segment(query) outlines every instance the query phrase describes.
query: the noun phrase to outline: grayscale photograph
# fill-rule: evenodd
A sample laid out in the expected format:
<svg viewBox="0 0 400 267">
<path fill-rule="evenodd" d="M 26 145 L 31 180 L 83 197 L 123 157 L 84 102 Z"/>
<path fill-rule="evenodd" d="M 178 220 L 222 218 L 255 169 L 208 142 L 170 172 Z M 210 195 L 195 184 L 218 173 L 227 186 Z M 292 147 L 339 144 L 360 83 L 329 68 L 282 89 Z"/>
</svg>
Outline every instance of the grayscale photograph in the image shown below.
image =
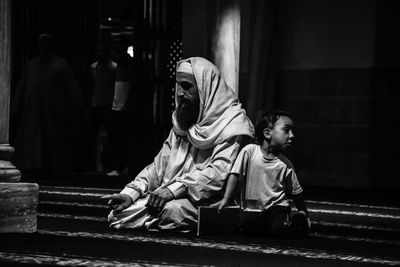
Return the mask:
<svg viewBox="0 0 400 267">
<path fill-rule="evenodd" d="M 157 266 L 400 266 L 400 177 L 395 168 L 400 162 L 400 149 L 397 131 L 400 116 L 395 110 L 400 82 L 400 8 L 396 1 L 379 0 L 0 0 L 0 266 L 94 266 L 98 267 Z"/>
</svg>

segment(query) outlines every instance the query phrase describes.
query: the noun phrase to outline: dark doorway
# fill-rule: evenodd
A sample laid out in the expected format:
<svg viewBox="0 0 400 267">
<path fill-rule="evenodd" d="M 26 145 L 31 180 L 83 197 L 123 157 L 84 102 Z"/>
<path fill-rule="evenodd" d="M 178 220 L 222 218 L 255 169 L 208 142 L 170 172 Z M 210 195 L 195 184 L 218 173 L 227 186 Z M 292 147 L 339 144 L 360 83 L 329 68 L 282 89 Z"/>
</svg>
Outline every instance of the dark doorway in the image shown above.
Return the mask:
<svg viewBox="0 0 400 267">
<path fill-rule="evenodd" d="M 132 179 L 143 167 L 150 163 L 160 148 L 171 127 L 171 116 L 174 106 L 175 65 L 181 58 L 182 49 L 181 36 L 182 0 L 169 1 L 165 0 L 144 0 L 140 1 L 126 0 L 117 2 L 108 0 L 97 1 L 93 0 L 83 1 L 74 0 L 70 1 L 61 1 L 39 0 L 34 1 L 22 0 L 12 1 L 12 58 L 11 97 L 12 99 L 23 71 L 30 59 L 37 55 L 37 38 L 42 33 L 49 33 L 54 37 L 56 44 L 56 54 L 65 58 L 70 64 L 84 97 L 89 86 L 90 66 L 95 60 L 96 46 L 99 42 L 109 43 L 112 47 L 115 40 L 122 35 L 127 36 L 130 43 L 128 52 L 132 55 L 134 64 L 134 85 L 129 95 L 128 102 L 129 108 L 129 139 L 127 143 L 129 150 L 129 175 Z M 18 126 L 18 121 L 11 119 L 10 126 L 10 142 L 12 145 Z M 83 173 L 83 169 L 78 168 L 72 172 L 79 176 Z M 87 142 L 82 142 L 81 146 L 86 146 Z"/>
</svg>

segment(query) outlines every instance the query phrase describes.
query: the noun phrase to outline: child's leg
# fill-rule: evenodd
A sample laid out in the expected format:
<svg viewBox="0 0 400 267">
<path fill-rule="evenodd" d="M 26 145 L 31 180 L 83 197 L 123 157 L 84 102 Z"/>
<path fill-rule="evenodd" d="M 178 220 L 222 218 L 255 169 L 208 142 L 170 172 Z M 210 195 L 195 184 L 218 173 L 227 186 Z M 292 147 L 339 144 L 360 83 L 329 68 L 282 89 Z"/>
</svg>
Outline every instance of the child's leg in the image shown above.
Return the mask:
<svg viewBox="0 0 400 267">
<path fill-rule="evenodd" d="M 254 235 L 263 235 L 276 236 L 285 235 L 287 231 L 289 224 L 290 214 L 291 208 L 282 206 L 276 206 L 266 211 L 260 212 L 245 212 L 241 214 L 240 223 L 241 229 L 244 233 Z"/>
<path fill-rule="evenodd" d="M 293 237 L 300 237 L 305 236 L 309 233 L 310 227 L 308 217 L 301 213 L 295 212 L 291 217 L 291 208 L 289 207 L 276 206 L 269 210 L 269 214 L 268 215 L 269 219 L 268 228 L 268 236 Z"/>
<path fill-rule="evenodd" d="M 254 235 L 262 235 L 266 234 L 266 230 L 265 225 L 262 214 L 260 212 L 254 213 L 256 212 L 243 212 L 240 217 L 240 225 L 241 231 L 247 234 Z"/>
<path fill-rule="evenodd" d="M 267 217 L 267 234 L 270 236 L 286 236 L 289 227 L 290 217 L 291 208 L 288 206 L 289 207 L 283 206 L 275 206 L 268 210 L 266 215 Z"/>
</svg>

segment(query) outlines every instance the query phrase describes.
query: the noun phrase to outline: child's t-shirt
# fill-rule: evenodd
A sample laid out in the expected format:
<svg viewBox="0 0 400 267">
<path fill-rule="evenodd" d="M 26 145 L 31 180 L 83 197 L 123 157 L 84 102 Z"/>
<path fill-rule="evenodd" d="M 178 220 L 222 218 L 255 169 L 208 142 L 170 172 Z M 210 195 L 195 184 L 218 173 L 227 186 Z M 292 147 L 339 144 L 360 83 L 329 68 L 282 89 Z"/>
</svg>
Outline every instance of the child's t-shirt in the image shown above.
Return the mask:
<svg viewBox="0 0 400 267">
<path fill-rule="evenodd" d="M 295 172 L 291 163 L 286 157 L 282 156 L 271 159 L 266 158 L 262 152 L 260 146 L 255 144 L 249 144 L 241 150 L 230 173 L 238 174 L 240 177 L 242 173 L 244 178 L 244 183 L 241 183 L 244 187 L 244 198 L 247 208 L 254 209 L 266 210 L 276 205 L 286 206 L 290 205 L 286 194 L 295 195 L 300 193 L 303 191 L 300 185 Z"/>
</svg>

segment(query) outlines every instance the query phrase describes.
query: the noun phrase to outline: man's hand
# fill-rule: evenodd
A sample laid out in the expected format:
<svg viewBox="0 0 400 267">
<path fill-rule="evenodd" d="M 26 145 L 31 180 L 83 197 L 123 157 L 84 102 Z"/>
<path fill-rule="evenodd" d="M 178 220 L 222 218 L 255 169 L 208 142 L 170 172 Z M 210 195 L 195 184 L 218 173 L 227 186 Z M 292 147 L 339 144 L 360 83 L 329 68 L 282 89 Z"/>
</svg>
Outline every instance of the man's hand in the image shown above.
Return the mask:
<svg viewBox="0 0 400 267">
<path fill-rule="evenodd" d="M 109 200 L 107 204 L 112 208 L 114 214 L 120 213 L 123 210 L 127 208 L 133 204 L 131 197 L 125 194 L 114 194 L 112 195 L 107 195 L 100 197 L 103 199 L 107 199 Z"/>
<path fill-rule="evenodd" d="M 150 193 L 146 206 L 158 212 L 160 212 L 166 203 L 174 199 L 174 196 L 171 191 L 167 188 L 159 188 L 154 191 Z"/>
<path fill-rule="evenodd" d="M 209 206 L 213 208 L 218 208 L 218 213 L 220 213 L 222 209 L 226 207 L 227 205 L 228 207 L 228 199 L 227 201 L 224 197 L 223 199 Z"/>
</svg>

